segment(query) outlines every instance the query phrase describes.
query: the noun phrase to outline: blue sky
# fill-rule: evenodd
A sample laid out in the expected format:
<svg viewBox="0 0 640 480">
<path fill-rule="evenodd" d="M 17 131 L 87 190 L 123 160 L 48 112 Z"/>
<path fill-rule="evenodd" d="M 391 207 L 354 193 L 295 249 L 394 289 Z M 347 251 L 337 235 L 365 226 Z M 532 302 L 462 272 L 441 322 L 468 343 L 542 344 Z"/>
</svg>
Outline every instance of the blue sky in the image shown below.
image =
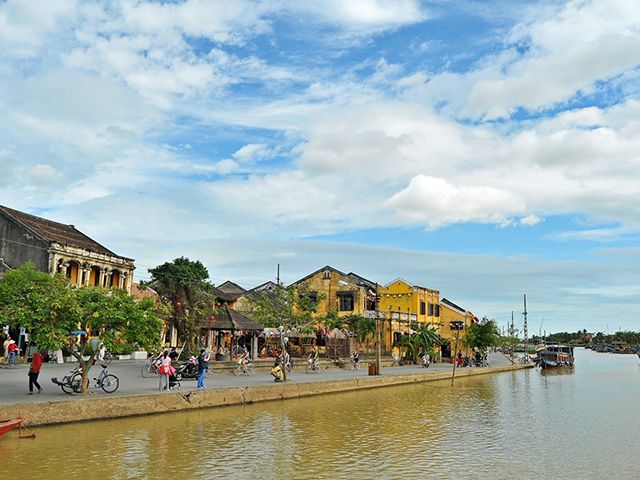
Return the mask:
<svg viewBox="0 0 640 480">
<path fill-rule="evenodd" d="M 203 261 L 216 284 L 230 279 L 248 288 L 274 278 L 278 263 L 285 283 L 292 282 L 326 264 L 385 283 L 398 277 L 436 289 L 457 304 L 506 324 L 514 310 L 521 321 L 522 294 L 527 292 L 532 331 L 640 329 L 640 219 L 638 169 L 640 165 L 640 5 L 635 1 L 443 1 L 396 0 L 256 1 L 58 1 L 0 1 L 0 203 L 76 226 L 116 252 L 137 259 L 137 279 L 148 279 L 147 269 L 182 255 Z"/>
</svg>

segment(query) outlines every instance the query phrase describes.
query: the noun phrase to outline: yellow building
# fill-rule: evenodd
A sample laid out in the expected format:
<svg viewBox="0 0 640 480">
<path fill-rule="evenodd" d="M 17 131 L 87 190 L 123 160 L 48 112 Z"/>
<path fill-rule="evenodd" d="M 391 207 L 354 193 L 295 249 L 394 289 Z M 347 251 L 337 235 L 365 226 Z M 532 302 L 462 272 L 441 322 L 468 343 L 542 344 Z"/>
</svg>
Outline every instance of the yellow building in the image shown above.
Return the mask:
<svg viewBox="0 0 640 480">
<path fill-rule="evenodd" d="M 463 343 L 467 332 L 474 320 L 474 314 L 468 311 L 445 298 L 443 298 L 440 303 L 441 307 L 440 312 L 440 334 L 441 338 L 447 341 L 449 345 L 445 344 L 442 348 L 442 358 L 450 358 L 454 349 L 455 345 L 457 331 L 451 329 L 451 322 L 456 321 L 460 321 L 464 323 L 464 327 L 460 332 L 458 346 L 458 351 L 465 356 L 469 356 L 472 354 L 471 350 Z"/>
<path fill-rule="evenodd" d="M 392 346 L 397 340 L 397 336 L 402 333 L 409 333 L 412 325 L 427 324 L 438 330 L 440 325 L 440 318 L 441 312 L 439 291 L 411 284 L 401 279 L 397 279 L 378 289 L 379 299 L 379 310 L 383 319 L 383 329 L 384 347 L 386 351 L 390 351 Z"/>
<path fill-rule="evenodd" d="M 293 288 L 313 301 L 317 306 L 314 317 L 320 317 L 328 315 L 332 310 L 342 317 L 351 315 L 370 316 L 375 309 L 375 296 L 376 284 L 353 273 L 344 273 L 330 266 L 325 266 L 291 284 L 289 288 Z"/>
</svg>

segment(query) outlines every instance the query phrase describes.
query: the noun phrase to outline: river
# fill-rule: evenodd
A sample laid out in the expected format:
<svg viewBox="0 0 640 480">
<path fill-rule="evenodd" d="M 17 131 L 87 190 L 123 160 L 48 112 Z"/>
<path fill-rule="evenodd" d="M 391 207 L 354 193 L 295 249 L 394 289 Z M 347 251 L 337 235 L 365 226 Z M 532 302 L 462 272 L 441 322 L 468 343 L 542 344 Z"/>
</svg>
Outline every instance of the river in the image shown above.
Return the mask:
<svg viewBox="0 0 640 480">
<path fill-rule="evenodd" d="M 17 440 L 13 434 L 0 439 L 0 463 L 5 476 L 37 479 L 160 479 L 164 478 L 305 479 L 369 479 L 422 478 L 465 479 L 616 478 L 640 478 L 637 457 L 640 440 L 640 363 L 637 356 L 603 354 L 577 349 L 575 371 L 566 374 L 536 369 L 458 379 L 453 389 L 449 382 L 436 382 L 244 406 L 52 427 L 38 428 L 36 440 Z"/>
</svg>

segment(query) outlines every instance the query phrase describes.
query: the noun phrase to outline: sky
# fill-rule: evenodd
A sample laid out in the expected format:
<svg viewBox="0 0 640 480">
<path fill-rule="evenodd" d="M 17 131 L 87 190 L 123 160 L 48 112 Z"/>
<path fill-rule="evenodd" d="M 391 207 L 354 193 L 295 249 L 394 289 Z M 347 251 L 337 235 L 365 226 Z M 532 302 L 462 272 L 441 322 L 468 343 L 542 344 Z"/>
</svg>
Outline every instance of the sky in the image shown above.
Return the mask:
<svg viewBox="0 0 640 480">
<path fill-rule="evenodd" d="M 249 288 L 275 278 L 278 263 L 282 282 L 288 284 L 326 265 L 385 284 L 397 278 L 438 290 L 442 296 L 504 327 L 512 317 L 522 330 L 523 294 L 527 294 L 529 334 L 579 330 L 610 332 L 640 329 L 640 7 L 638 0 L 559 1 L 489 0 L 380 0 L 150 1 L 0 0 L 0 204 L 74 226 L 120 255 L 137 259 L 136 279 L 149 279 L 148 269 L 181 256 L 204 262 L 215 285 L 230 280 Z"/>
</svg>

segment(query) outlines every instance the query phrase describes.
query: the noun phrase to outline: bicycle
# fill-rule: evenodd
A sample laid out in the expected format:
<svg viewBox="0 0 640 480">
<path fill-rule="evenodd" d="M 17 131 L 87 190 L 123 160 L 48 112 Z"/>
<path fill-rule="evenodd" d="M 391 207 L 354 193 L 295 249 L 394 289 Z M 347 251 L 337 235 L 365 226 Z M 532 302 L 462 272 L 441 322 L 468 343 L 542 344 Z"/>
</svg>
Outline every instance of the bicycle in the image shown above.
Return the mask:
<svg viewBox="0 0 640 480">
<path fill-rule="evenodd" d="M 82 387 L 82 369 L 78 366 L 64 376 L 62 380 L 58 380 L 57 377 L 51 378 L 52 382 L 60 386 L 64 392 L 68 394 L 81 393 Z M 113 393 L 119 388 L 119 378 L 114 374 L 107 373 L 107 365 L 101 364 L 102 369 L 98 377 L 93 379 L 95 382 L 95 388 L 100 388 L 106 393 Z"/>
<path fill-rule="evenodd" d="M 253 370 L 253 364 L 250 362 L 245 365 L 241 362 L 238 362 L 233 372 L 234 376 L 238 376 L 242 374 L 249 375 L 253 375 L 254 371 Z"/>
<path fill-rule="evenodd" d="M 92 379 L 96 382 L 94 386 L 96 388 L 100 388 L 106 393 L 113 393 L 118 389 L 119 385 L 119 378 L 115 374 L 107 373 L 107 364 L 101 364 L 102 369 L 96 379 L 95 377 Z M 75 393 L 79 393 L 79 391 Z"/>
<path fill-rule="evenodd" d="M 56 377 L 52 377 L 51 380 L 56 385 L 60 386 L 64 393 L 71 395 L 77 392 L 75 391 L 80 391 L 81 383 L 81 370 L 79 365 L 69 372 L 60 380 Z"/>
<path fill-rule="evenodd" d="M 320 369 L 318 360 L 314 359 L 308 359 L 305 369 L 306 373 L 308 374 L 312 372 L 318 374 Z"/>
<path fill-rule="evenodd" d="M 149 357 L 145 362 L 145 363 L 141 368 L 141 376 L 144 378 L 151 378 L 151 377 L 159 374 L 160 363 L 157 358 Z"/>
</svg>

